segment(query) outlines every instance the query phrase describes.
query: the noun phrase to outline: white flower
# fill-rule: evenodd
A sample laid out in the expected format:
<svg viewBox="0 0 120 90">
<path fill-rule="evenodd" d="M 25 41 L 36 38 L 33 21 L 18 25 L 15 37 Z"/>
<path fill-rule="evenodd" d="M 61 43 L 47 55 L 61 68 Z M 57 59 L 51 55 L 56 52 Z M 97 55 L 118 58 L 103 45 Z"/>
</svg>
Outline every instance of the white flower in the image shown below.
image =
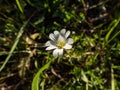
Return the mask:
<svg viewBox="0 0 120 90">
<path fill-rule="evenodd" d="M 45 46 L 47 46 L 46 50 L 53 50 L 53 56 L 55 57 L 59 57 L 63 56 L 63 53 L 64 49 L 71 49 L 72 47 L 72 45 L 74 41 L 72 38 L 68 38 L 69 34 L 70 36 L 70 31 L 66 31 L 66 29 L 62 29 L 60 32 L 56 31 L 55 30 L 53 34 L 52 32 L 49 36 L 49 38 L 52 40 L 47 41 L 45 44 Z"/>
</svg>

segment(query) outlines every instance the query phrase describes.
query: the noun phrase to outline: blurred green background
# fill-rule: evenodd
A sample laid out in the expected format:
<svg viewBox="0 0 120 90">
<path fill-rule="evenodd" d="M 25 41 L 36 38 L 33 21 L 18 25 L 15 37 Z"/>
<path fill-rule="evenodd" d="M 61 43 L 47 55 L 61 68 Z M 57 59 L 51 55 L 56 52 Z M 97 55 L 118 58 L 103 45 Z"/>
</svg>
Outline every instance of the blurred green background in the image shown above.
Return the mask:
<svg viewBox="0 0 120 90">
<path fill-rule="evenodd" d="M 0 0 L 0 90 L 120 90 L 120 22 L 120 0 Z M 60 31 L 60 30 L 64 28 L 71 31 L 71 36 L 74 40 L 73 48 L 69 51 L 65 51 L 63 57 L 58 59 L 54 58 L 51 51 L 46 51 L 44 45 L 49 38 L 49 34 L 56 30 Z"/>
</svg>

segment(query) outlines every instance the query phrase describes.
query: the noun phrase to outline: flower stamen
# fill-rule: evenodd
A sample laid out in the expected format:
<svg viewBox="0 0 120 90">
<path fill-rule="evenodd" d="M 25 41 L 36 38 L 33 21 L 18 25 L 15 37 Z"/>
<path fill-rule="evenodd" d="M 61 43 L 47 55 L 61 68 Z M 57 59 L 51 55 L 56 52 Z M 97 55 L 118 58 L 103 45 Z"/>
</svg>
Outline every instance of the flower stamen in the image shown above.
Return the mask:
<svg viewBox="0 0 120 90">
<path fill-rule="evenodd" d="M 58 42 L 57 45 L 58 48 L 60 49 L 64 47 L 66 43 L 64 42 Z"/>
</svg>

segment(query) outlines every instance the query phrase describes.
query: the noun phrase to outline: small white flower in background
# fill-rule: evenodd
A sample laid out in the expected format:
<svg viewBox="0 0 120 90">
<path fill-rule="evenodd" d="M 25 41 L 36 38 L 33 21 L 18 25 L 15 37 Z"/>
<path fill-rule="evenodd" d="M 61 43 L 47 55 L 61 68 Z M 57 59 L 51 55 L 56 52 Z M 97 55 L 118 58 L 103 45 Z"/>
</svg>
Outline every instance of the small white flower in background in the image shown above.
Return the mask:
<svg viewBox="0 0 120 90">
<path fill-rule="evenodd" d="M 45 43 L 46 48 L 47 46 L 46 50 L 53 50 L 53 56 L 55 57 L 59 57 L 63 56 L 63 53 L 64 49 L 71 49 L 72 47 L 72 45 L 74 41 L 72 38 L 68 38 L 69 34 L 70 36 L 70 31 L 66 31 L 66 29 L 62 29 L 60 32 L 56 31 L 55 30 L 53 34 L 52 32 L 49 36 L 50 40 Z"/>
</svg>

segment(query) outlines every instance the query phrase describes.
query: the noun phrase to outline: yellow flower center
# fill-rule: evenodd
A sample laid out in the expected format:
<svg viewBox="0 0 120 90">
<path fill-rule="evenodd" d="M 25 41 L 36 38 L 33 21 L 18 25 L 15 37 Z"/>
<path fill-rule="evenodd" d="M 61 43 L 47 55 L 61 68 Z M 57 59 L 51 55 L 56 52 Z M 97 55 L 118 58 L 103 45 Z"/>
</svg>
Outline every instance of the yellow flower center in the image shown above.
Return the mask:
<svg viewBox="0 0 120 90">
<path fill-rule="evenodd" d="M 66 43 L 63 41 L 64 42 L 59 42 L 57 43 L 57 47 L 60 49 L 64 47 Z"/>
</svg>

